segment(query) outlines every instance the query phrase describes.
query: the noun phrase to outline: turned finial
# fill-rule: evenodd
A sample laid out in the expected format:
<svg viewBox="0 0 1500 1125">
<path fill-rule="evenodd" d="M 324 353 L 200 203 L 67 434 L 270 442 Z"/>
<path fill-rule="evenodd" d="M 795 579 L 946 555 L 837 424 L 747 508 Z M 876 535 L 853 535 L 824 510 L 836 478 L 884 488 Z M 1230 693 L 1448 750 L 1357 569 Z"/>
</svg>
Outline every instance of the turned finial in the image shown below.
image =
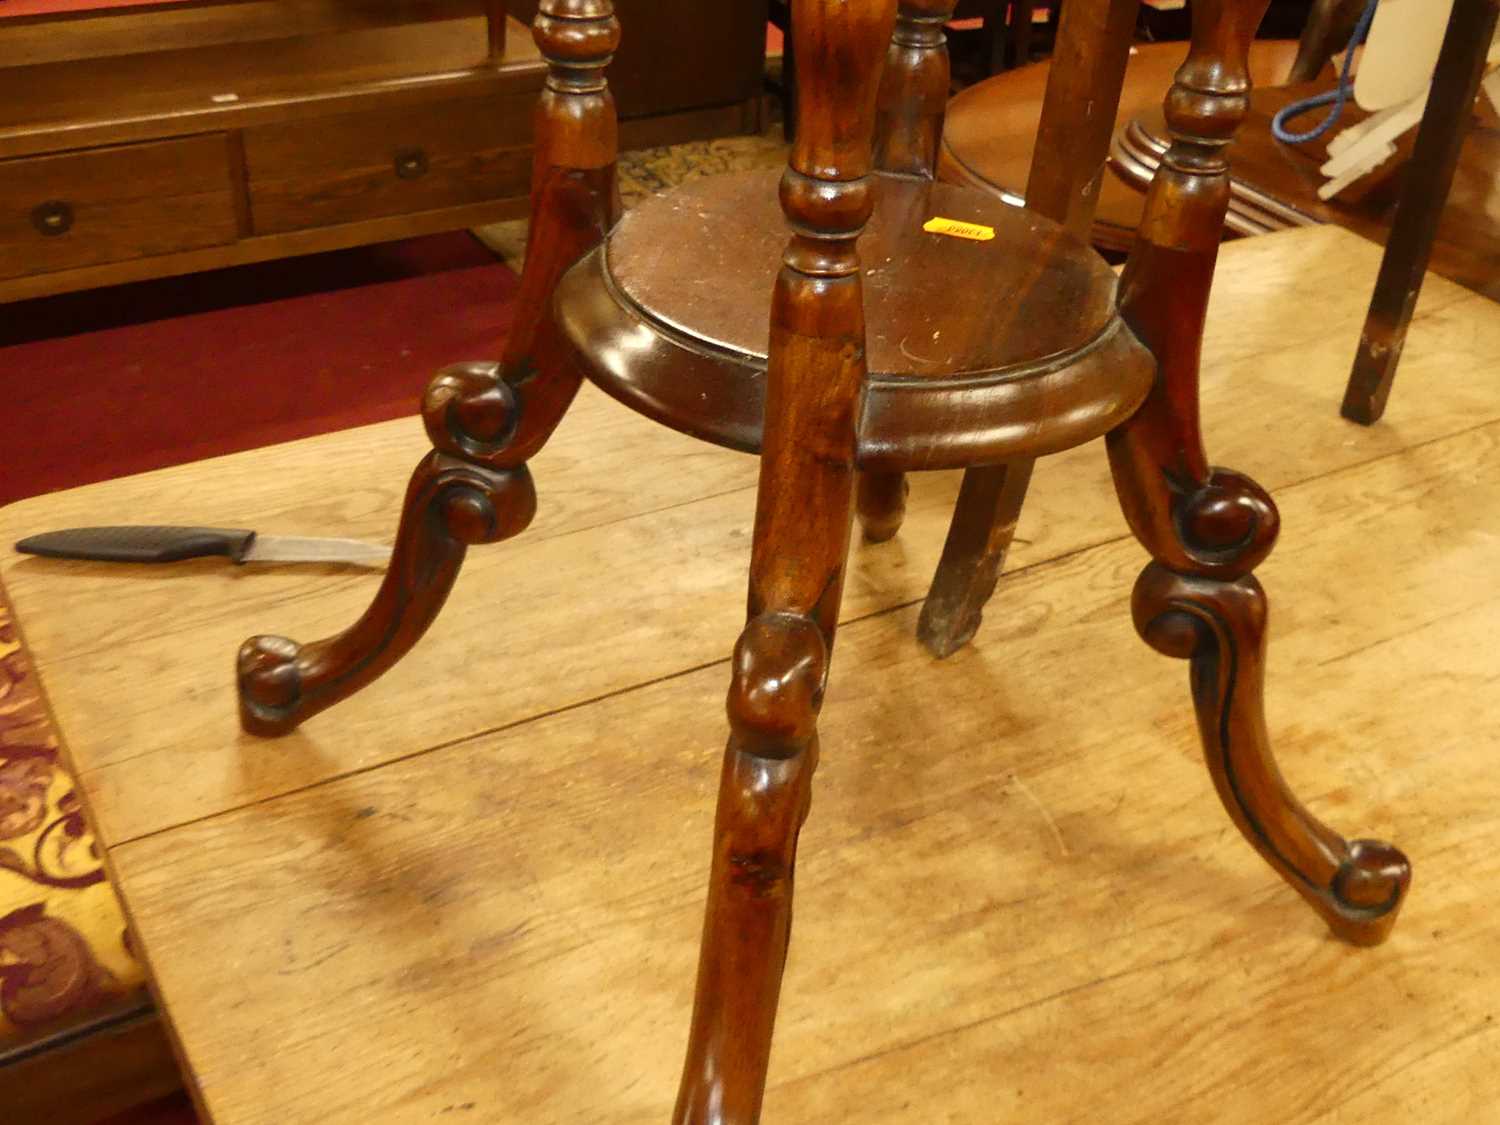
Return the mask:
<svg viewBox="0 0 1500 1125">
<path fill-rule="evenodd" d="M 846 276 L 858 269 L 853 243 L 874 209 L 869 179 L 874 115 L 883 52 L 890 39 L 895 17 L 895 0 L 877 0 L 859 4 L 838 0 L 796 0 L 792 27 L 799 66 L 800 111 L 797 136 L 781 186 L 780 200 L 794 235 L 784 260 L 795 270 L 817 276 Z"/>
<path fill-rule="evenodd" d="M 1194 0 L 1192 43 L 1189 55 L 1177 73 L 1164 105 L 1166 121 L 1175 142 L 1166 158 L 1180 170 L 1213 174 L 1227 170 L 1223 151 L 1248 113 L 1251 84 L 1248 65 L 1249 47 L 1269 0 Z"/>
<path fill-rule="evenodd" d="M 534 40 L 550 68 L 547 83 L 551 88 L 567 92 L 586 92 L 603 89 L 605 71 L 619 45 L 621 32 L 611 0 L 542 0 L 533 27 Z"/>
<path fill-rule="evenodd" d="M 880 83 L 874 145 L 876 166 L 887 172 L 931 178 L 935 173 L 942 126 L 949 94 L 950 66 L 944 27 L 956 7 L 956 0 L 901 0 Z"/>
</svg>

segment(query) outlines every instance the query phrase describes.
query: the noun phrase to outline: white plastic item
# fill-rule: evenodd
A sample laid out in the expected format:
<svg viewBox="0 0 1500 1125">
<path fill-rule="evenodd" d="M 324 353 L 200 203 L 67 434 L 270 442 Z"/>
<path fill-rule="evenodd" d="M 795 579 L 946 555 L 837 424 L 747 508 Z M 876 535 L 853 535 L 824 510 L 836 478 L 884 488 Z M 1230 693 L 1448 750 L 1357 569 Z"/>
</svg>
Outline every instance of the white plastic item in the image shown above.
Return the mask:
<svg viewBox="0 0 1500 1125">
<path fill-rule="evenodd" d="M 1370 111 L 1377 111 L 1422 98 L 1435 70 L 1454 0 L 1379 0 L 1353 88 L 1358 106 Z"/>
</svg>

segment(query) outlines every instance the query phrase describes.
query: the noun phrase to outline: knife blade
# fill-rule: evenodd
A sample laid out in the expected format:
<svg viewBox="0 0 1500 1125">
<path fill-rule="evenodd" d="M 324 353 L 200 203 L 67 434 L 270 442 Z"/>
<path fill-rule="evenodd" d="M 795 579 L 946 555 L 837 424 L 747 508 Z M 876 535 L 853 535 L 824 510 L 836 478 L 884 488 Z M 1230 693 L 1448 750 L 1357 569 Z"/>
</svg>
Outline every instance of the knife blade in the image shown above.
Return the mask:
<svg viewBox="0 0 1500 1125">
<path fill-rule="evenodd" d="M 43 533 L 16 542 L 16 551 L 45 557 L 115 562 L 160 563 L 207 557 L 224 557 L 236 563 L 343 563 L 367 566 L 382 566 L 389 562 L 391 548 L 354 539 L 261 535 L 251 529 L 135 525 L 72 528 Z"/>
</svg>

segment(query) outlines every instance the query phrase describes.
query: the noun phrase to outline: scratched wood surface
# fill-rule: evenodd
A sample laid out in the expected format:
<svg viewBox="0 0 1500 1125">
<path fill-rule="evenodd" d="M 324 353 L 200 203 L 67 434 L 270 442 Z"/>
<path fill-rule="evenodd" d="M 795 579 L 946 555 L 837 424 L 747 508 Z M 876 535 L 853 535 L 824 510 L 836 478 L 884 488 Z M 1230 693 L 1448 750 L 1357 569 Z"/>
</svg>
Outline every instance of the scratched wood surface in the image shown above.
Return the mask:
<svg viewBox="0 0 1500 1125">
<path fill-rule="evenodd" d="M 1492 767 L 1500 720 L 1492 638 L 1500 624 L 1496 521 L 1500 513 L 1500 308 L 1430 278 L 1402 366 L 1412 392 L 1379 428 L 1358 431 L 1335 414 L 1378 250 L 1343 231 L 1318 227 L 1226 246 L 1207 345 L 1204 411 L 1214 459 L 1252 471 L 1276 491 L 1286 527 L 1262 573 L 1272 603 L 1271 721 L 1288 778 L 1314 809 L 1348 832 L 1396 840 L 1416 863 L 1416 887 L 1390 945 L 1362 952 L 1334 943 L 1232 830 L 1200 765 L 1183 667 L 1149 652 L 1129 627 L 1127 595 L 1144 556 L 1124 535 L 1098 448 L 1042 463 L 1013 566 L 974 646 L 944 664 L 927 658 L 911 634 L 956 483 L 920 476 L 898 541 L 856 551 L 824 725 L 824 754 L 799 867 L 799 906 L 765 1117 L 772 1122 L 983 1121 L 1136 1122 L 1479 1121 L 1500 1094 L 1498 1008 L 1500 775 Z M 190 566 L 132 572 L 0 558 L 6 583 L 203 1101 L 218 1123 L 383 1120 L 660 1122 L 668 1117 L 690 1002 L 730 645 L 741 618 L 754 462 L 666 433 L 589 394 L 535 465 L 542 512 L 526 536 L 476 556 L 430 638 L 381 683 L 276 744 L 238 737 L 229 672 L 235 642 L 261 628 L 315 636 L 357 613 L 372 589 L 367 574 Z M 292 532 L 385 535 L 422 440 L 415 423 L 394 423 L 27 502 L 0 512 L 0 540 L 47 526 L 121 518 L 229 523 Z"/>
</svg>

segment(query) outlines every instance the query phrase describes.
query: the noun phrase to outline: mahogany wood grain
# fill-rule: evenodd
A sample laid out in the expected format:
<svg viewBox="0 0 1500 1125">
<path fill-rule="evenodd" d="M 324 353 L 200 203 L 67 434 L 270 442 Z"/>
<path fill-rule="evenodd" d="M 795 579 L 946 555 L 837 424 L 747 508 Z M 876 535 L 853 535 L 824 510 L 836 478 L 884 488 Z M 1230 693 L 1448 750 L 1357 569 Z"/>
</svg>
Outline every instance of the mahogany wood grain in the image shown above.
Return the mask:
<svg viewBox="0 0 1500 1125">
<path fill-rule="evenodd" d="M 789 235 L 772 292 L 760 471 L 750 565 L 747 625 L 735 647 L 727 706 L 731 731 L 724 761 L 714 833 L 707 908 L 687 1056 L 673 1121 L 677 1125 L 755 1125 L 760 1119 L 790 927 L 797 838 L 807 815 L 818 754 L 817 719 L 825 693 L 850 541 L 859 417 L 867 376 L 865 311 L 858 239 L 875 208 L 872 138 L 881 60 L 892 35 L 897 0 L 853 6 L 830 0 L 793 0 L 793 33 L 800 65 L 798 131 L 779 190 Z"/>
<path fill-rule="evenodd" d="M 944 27 L 954 14 L 953 0 L 906 0 L 898 5 L 895 28 L 890 41 L 880 81 L 873 138 L 875 168 L 885 173 L 934 179 L 951 79 L 951 70 Z M 903 518 L 908 485 L 900 473 L 861 474 L 856 491 L 856 510 L 866 541 L 885 542 L 897 535 Z M 793 75 L 783 78 L 789 87 L 796 85 Z"/>
<path fill-rule="evenodd" d="M 249 202 L 257 235 L 330 226 L 392 214 L 413 213 L 526 195 L 532 158 L 529 107 L 535 96 L 518 94 L 266 125 L 243 130 Z"/>
<path fill-rule="evenodd" d="M 615 174 L 617 139 L 614 108 L 603 74 L 620 34 L 608 0 L 545 0 L 533 31 L 549 67 L 549 79 L 538 106 L 530 248 L 523 270 L 516 323 L 498 364 L 472 363 L 453 367 L 436 376 L 423 401 L 423 419 L 435 448 L 416 468 L 408 492 L 394 555 L 379 594 L 364 615 L 344 633 L 305 646 L 281 637 L 260 635 L 245 642 L 238 659 L 242 724 L 253 733 L 281 734 L 380 676 L 419 640 L 446 600 L 469 545 L 507 539 L 526 529 L 535 513 L 536 497 L 525 463 L 546 441 L 575 395 L 581 376 L 554 342 L 546 310 L 559 275 L 611 228 L 621 210 Z"/>
<path fill-rule="evenodd" d="M 1130 528 L 1153 557 L 1134 587 L 1133 610 L 1137 630 L 1158 651 L 1191 661 L 1193 694 L 1209 768 L 1226 808 L 1248 841 L 1320 913 L 1339 937 L 1364 945 L 1386 938 L 1406 896 L 1411 866 L 1397 849 L 1377 841 L 1347 841 L 1316 819 L 1290 793 L 1271 754 L 1263 712 L 1265 595 L 1251 572 L 1269 553 L 1279 529 L 1278 511 L 1266 491 L 1246 476 L 1210 465 L 1199 428 L 1198 364 L 1207 300 L 1229 198 L 1227 148 L 1249 107 L 1248 45 L 1266 6 L 1265 0 L 1201 0 L 1194 8 L 1193 45 L 1164 106 L 1173 142 L 1147 197 L 1141 235 L 1121 278 L 1121 309 L 1127 320 L 1161 361 L 1157 383 L 1140 411 L 1108 437 L 1108 449 L 1117 489 Z"/>
<path fill-rule="evenodd" d="M 1383 244 L 1389 237 L 1400 196 L 1400 176 L 1391 176 L 1353 198 L 1322 201 L 1315 192 L 1325 182 L 1317 168 L 1327 159 L 1326 138 L 1296 146 L 1282 145 L 1271 136 L 1270 122 L 1276 111 L 1290 102 L 1328 88 L 1325 80 L 1314 84 L 1254 90 L 1247 122 L 1236 137 L 1229 226 L 1243 233 L 1262 233 L 1318 223 L 1337 224 Z M 1495 299 L 1500 299 L 1500 275 L 1491 267 L 1500 251 L 1500 193 L 1493 170 L 1500 166 L 1500 129 L 1475 115 L 1467 122 L 1466 135 L 1445 207 L 1441 209 L 1430 259 L 1430 271 Z M 1138 114 L 1118 136 L 1117 150 L 1126 143 L 1133 158 L 1112 163 L 1124 191 L 1127 182 L 1136 193 L 1136 211 L 1170 141 L 1159 109 Z M 1353 125 L 1368 115 L 1362 109 L 1349 104 L 1343 120 Z"/>
<path fill-rule="evenodd" d="M 283 39 L 356 30 L 478 17 L 496 0 L 299 0 L 223 0 L 217 3 L 174 3 L 162 5 L 96 6 L 62 10 L 42 17 L 0 16 L 0 51 L 7 66 L 31 65 L 202 47 L 209 45 Z"/>
<path fill-rule="evenodd" d="M 862 239 L 869 379 L 858 437 L 859 467 L 887 472 L 956 467 L 1055 452 L 1103 434 L 1140 404 L 1155 364 L 1119 321 L 1112 304 L 1115 276 L 1085 245 L 1039 216 L 946 184 L 878 174 L 873 178 L 874 214 Z M 560 284 L 557 315 L 577 354 L 603 389 L 645 414 L 689 434 L 745 451 L 759 450 L 765 409 L 765 319 L 777 258 L 775 180 L 764 171 L 700 179 L 636 206 L 621 220 L 607 246 L 587 256 Z M 921 228 L 935 215 L 990 226 L 995 238 L 981 243 L 927 233 Z M 953 291 L 986 292 L 995 304 L 992 318 L 982 320 L 948 298 Z M 698 232 L 692 240 L 676 238 L 688 216 Z"/>
<path fill-rule="evenodd" d="M 1112 127 L 1118 110 L 1139 0 L 1109 0 L 1097 4 L 1071 3 L 1062 10 L 1025 196 L 1026 207 L 1056 222 L 1076 238 L 1086 241 L 1092 228 Z M 1033 466 L 1023 461 L 970 468 L 956 508 L 947 542 L 919 623 L 918 635 L 934 655 L 946 658 L 968 641 L 981 624 L 984 605 L 992 595 L 1019 520 Z M 1030 4 L 1012 6 L 1012 20 L 1023 20 L 1029 35 Z M 1018 40 L 1020 61 L 1027 61 L 1026 40 Z"/>
<path fill-rule="evenodd" d="M 1407 163 L 1386 251 L 1341 409 L 1342 416 L 1369 426 L 1383 415 L 1437 234 L 1440 219 L 1451 189 L 1500 10 L 1498 0 L 1455 0 L 1411 158 Z"/>
<path fill-rule="evenodd" d="M 19 278 L 156 254 L 165 254 L 230 243 L 238 237 L 227 137 L 220 133 L 200 137 L 0 162 L 0 278 Z"/>
</svg>

